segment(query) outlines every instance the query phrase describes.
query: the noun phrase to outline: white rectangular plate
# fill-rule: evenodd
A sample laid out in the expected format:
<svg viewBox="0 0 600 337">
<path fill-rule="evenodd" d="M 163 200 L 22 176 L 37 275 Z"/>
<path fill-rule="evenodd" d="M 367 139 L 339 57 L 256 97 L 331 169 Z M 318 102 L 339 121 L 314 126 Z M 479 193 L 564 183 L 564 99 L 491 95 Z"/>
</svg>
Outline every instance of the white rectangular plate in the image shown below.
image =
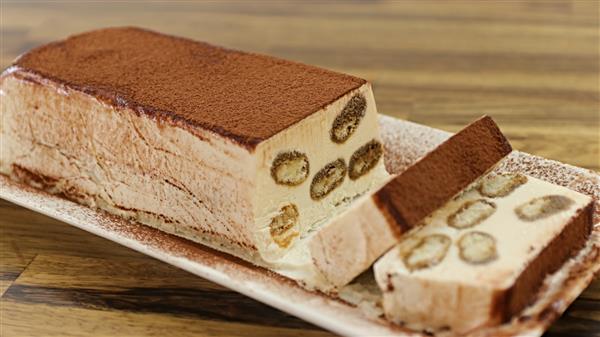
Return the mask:
<svg viewBox="0 0 600 337">
<path fill-rule="evenodd" d="M 369 318 L 358 308 L 336 299 L 302 289 L 290 280 L 225 254 L 186 240 L 99 211 L 93 210 L 64 199 L 12 181 L 0 174 L 0 197 L 34 211 L 41 213 L 145 254 L 226 287 L 336 333 L 347 336 L 425 336 L 421 333 L 393 326 L 378 318 Z M 576 258 L 569 261 L 556 273 L 548 277 L 535 303 L 526 309 L 517 317 L 503 325 L 477 331 L 472 335 L 483 336 L 501 335 L 506 336 L 541 336 L 548 327 L 587 286 L 600 269 L 600 227 L 596 225 L 594 232 L 587 245 Z M 600 193 L 600 176 L 592 172 L 514 151 L 502 164 L 501 168 L 508 171 L 517 171 L 559 184 L 593 196 L 597 200 Z M 403 158 L 419 156 L 447 137 L 448 133 L 383 116 L 381 123 L 386 143 L 386 154 L 391 160 L 388 165 L 400 171 Z M 421 145 L 428 148 L 416 151 L 400 144 L 396 146 L 392 136 L 405 145 L 407 138 L 412 137 L 413 145 Z M 595 224 L 600 217 L 598 204 L 596 205 Z"/>
</svg>

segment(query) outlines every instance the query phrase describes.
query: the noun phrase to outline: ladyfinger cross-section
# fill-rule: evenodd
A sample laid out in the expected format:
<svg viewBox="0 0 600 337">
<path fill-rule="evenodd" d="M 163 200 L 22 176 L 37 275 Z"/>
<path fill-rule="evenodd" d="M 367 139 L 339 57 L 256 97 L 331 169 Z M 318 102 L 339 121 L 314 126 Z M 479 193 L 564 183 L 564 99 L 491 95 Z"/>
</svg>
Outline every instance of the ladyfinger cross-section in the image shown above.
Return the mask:
<svg viewBox="0 0 600 337">
<path fill-rule="evenodd" d="M 19 57 L 1 76 L 2 111 L 0 171 L 10 177 L 67 197 L 71 199 L 234 254 L 260 264 L 280 258 L 307 231 L 347 203 L 389 177 L 383 165 L 376 109 L 370 85 L 363 79 L 277 58 L 232 50 L 136 28 L 114 28 L 88 32 L 37 48 Z"/>
</svg>

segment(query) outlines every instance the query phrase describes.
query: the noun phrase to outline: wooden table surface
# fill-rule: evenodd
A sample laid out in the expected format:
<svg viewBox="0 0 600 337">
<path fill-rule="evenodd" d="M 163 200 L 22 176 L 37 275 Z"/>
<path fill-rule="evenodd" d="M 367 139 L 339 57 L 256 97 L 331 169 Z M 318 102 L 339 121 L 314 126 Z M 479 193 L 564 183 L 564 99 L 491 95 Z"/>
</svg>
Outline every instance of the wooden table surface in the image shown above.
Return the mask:
<svg viewBox="0 0 600 337">
<path fill-rule="evenodd" d="M 289 3 L 265 1 L 254 4 L 223 2 L 15 1 L 1 1 L 1 66 L 6 68 L 14 57 L 32 47 L 74 33 L 103 26 L 136 25 L 240 49 L 266 53 L 354 74 L 372 81 L 379 111 L 453 132 L 484 113 L 494 117 L 517 149 L 599 171 L 600 167 L 599 4 L 597 0 L 565 1 L 478 1 L 445 3 L 441 1 L 358 1 L 342 4 L 329 2 Z M 330 336 L 328 332 L 190 274 L 54 220 L 3 201 L 0 205 L 1 310 L 0 315 L 0 336 L 179 336 L 196 335 L 219 336 Z M 600 336 L 600 281 L 594 282 L 551 329 L 547 336 Z"/>
</svg>

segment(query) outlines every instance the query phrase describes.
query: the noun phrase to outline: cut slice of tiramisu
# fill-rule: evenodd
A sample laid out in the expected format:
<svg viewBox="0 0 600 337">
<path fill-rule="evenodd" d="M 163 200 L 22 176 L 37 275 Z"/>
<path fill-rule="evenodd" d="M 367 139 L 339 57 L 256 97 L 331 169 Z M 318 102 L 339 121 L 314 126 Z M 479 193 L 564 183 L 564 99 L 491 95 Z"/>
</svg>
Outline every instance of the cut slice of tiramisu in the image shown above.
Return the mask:
<svg viewBox="0 0 600 337">
<path fill-rule="evenodd" d="M 306 240 L 313 263 L 333 288 L 343 286 L 371 266 L 373 262 L 399 241 L 405 231 L 420 224 L 423 219 L 440 207 L 495 166 L 499 161 L 511 152 L 511 146 L 490 117 L 485 116 L 469 125 L 432 150 L 415 163 L 389 181 L 379 186 L 379 190 L 358 200 L 342 213 L 336 216 L 328 223 Z"/>
<path fill-rule="evenodd" d="M 386 317 L 393 322 L 407 324 L 410 328 L 433 330 L 449 328 L 454 332 L 465 333 L 479 327 L 497 324 L 510 318 L 533 300 L 546 275 L 556 270 L 583 246 L 591 232 L 593 202 L 590 197 L 557 185 L 516 173 L 494 173 L 486 175 L 424 220 L 424 226 L 407 233 L 396 247 L 385 254 L 374 266 L 375 278 L 383 293 L 383 307 Z"/>
<path fill-rule="evenodd" d="M 257 263 L 275 260 L 286 252 L 300 236 L 353 199 L 389 178 L 383 164 L 376 109 L 370 85 L 363 79 L 277 58 L 231 50 L 135 28 L 114 28 L 89 32 L 37 48 L 21 56 L 1 76 L 1 141 L 0 169 L 3 174 L 93 207 L 99 208 L 234 254 Z"/>
</svg>

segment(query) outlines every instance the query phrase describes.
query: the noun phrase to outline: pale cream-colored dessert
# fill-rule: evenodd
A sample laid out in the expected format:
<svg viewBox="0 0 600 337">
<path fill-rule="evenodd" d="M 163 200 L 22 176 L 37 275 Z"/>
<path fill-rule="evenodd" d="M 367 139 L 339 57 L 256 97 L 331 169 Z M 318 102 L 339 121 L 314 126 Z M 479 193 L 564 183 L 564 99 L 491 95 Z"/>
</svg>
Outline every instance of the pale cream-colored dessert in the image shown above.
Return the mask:
<svg viewBox="0 0 600 337">
<path fill-rule="evenodd" d="M 376 259 L 398 242 L 406 228 L 401 228 L 389 216 L 378 200 L 376 195 L 370 195 L 360 199 L 346 211 L 337 216 L 306 240 L 307 250 L 314 266 L 330 286 L 330 291 L 336 291 L 341 287 L 347 284 L 364 271 L 370 267 Z"/>
<path fill-rule="evenodd" d="M 513 173 L 490 173 L 424 220 L 424 227 L 415 228 L 404 236 L 401 242 L 374 264 L 375 279 L 383 293 L 383 309 L 388 320 L 417 329 L 435 330 L 448 328 L 457 333 L 465 333 L 479 327 L 497 324 L 510 318 L 533 300 L 545 276 L 559 268 L 565 260 L 576 253 L 584 244 L 591 230 L 593 201 L 589 196 L 535 178 Z"/>
<path fill-rule="evenodd" d="M 0 172 L 10 177 L 71 199 L 228 252 L 259 264 L 271 262 L 285 254 L 301 236 L 349 202 L 389 178 L 383 164 L 376 109 L 370 85 L 362 79 L 276 58 L 236 51 L 135 28 L 112 28 L 81 34 L 37 48 L 21 56 L 1 76 Z"/>
</svg>

